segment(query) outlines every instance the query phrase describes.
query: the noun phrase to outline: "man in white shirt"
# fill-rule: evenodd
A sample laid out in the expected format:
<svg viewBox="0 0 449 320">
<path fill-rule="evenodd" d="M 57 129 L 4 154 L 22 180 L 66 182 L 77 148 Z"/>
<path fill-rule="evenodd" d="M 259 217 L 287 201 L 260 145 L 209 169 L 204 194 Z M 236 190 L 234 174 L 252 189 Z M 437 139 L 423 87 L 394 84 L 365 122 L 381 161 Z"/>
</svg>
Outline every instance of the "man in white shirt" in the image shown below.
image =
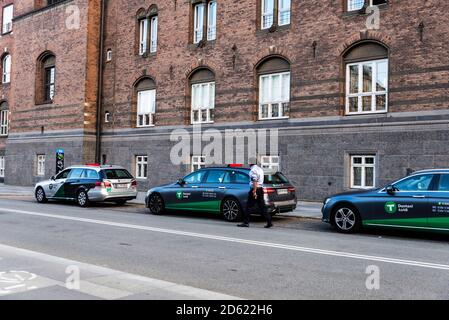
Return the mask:
<svg viewBox="0 0 449 320">
<path fill-rule="evenodd" d="M 246 209 L 244 212 L 244 219 L 243 223 L 238 225 L 240 227 L 249 227 L 250 217 L 250 212 L 253 207 L 257 206 L 261 215 L 263 215 L 267 221 L 265 228 L 272 228 L 272 218 L 270 213 L 268 213 L 267 209 L 264 202 L 264 193 L 263 189 L 264 177 L 264 173 L 263 169 L 258 166 L 256 158 L 250 158 L 250 165 L 251 169 L 249 174 L 250 176 L 250 187 L 251 189 L 249 193 L 248 198 Z"/>
</svg>

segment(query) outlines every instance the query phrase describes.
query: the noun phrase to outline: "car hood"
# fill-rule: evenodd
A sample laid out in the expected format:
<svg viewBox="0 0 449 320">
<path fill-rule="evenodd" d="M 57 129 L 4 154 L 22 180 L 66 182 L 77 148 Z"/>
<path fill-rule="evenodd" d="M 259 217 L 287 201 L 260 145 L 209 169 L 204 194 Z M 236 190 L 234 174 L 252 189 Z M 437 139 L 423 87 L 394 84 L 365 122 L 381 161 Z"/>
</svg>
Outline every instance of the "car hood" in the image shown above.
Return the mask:
<svg viewBox="0 0 449 320">
<path fill-rule="evenodd" d="M 343 196 L 362 195 L 367 194 L 375 193 L 379 191 L 380 190 L 378 187 L 377 189 L 361 190 L 356 190 L 340 193 L 332 195 L 330 198 L 342 196 Z"/>
</svg>

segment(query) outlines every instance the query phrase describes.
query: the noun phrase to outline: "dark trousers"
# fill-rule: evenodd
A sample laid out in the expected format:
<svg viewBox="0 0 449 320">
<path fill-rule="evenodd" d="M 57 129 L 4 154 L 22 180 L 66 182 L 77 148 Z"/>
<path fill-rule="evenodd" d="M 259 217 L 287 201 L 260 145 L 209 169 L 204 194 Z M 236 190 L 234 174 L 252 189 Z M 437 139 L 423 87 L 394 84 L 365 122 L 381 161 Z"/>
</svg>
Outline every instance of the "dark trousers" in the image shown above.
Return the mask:
<svg viewBox="0 0 449 320">
<path fill-rule="evenodd" d="M 252 189 L 248 195 L 248 199 L 246 209 L 244 212 L 244 222 L 245 224 L 249 224 L 250 220 L 250 215 L 251 211 L 255 208 L 258 209 L 259 213 L 267 220 L 267 224 L 271 224 L 272 222 L 272 217 L 270 213 L 268 213 L 267 209 L 264 202 L 264 197 L 263 188 L 258 188 L 257 191 L 257 199 L 254 199 L 253 193 Z"/>
</svg>

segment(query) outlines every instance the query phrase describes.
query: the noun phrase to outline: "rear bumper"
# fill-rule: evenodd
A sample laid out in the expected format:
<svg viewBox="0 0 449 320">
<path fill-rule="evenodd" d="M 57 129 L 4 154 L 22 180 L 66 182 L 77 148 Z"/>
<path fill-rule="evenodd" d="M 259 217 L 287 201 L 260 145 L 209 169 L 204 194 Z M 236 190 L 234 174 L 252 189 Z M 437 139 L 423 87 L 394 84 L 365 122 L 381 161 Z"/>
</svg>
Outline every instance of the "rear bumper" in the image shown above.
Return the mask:
<svg viewBox="0 0 449 320">
<path fill-rule="evenodd" d="M 297 200 L 295 199 L 293 200 L 275 202 L 271 202 L 266 204 L 269 212 L 274 213 L 282 213 L 291 212 L 295 210 L 297 206 Z"/>
<path fill-rule="evenodd" d="M 109 191 L 108 193 L 106 189 L 91 189 L 88 193 L 89 199 L 90 201 L 95 202 L 122 201 L 126 201 L 133 200 L 137 198 L 137 190 L 135 191 L 110 192 Z"/>
</svg>

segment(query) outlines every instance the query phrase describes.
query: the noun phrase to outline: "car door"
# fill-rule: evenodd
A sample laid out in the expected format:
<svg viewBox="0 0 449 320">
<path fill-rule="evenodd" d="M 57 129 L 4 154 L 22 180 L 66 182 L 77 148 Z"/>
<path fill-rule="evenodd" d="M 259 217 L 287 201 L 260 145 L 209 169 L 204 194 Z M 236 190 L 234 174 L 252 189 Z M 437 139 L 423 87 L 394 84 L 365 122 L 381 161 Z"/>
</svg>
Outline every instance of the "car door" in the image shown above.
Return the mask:
<svg viewBox="0 0 449 320">
<path fill-rule="evenodd" d="M 223 184 L 224 188 L 223 193 L 224 191 L 224 196 L 232 196 L 238 199 L 240 202 L 242 209 L 245 209 L 248 198 L 248 195 L 250 191 L 250 184 L 249 186 L 250 180 L 249 175 L 243 172 L 239 171 L 229 171 L 225 177 Z"/>
<path fill-rule="evenodd" d="M 370 215 L 363 215 L 365 225 L 379 225 L 397 227 L 423 228 L 427 227 L 427 221 L 429 210 L 428 192 L 431 188 L 434 182 L 435 176 L 432 174 L 422 174 L 420 175 L 415 175 L 400 180 L 393 184 L 396 191 L 390 195 L 385 189 L 381 190 L 375 195 L 371 195 L 364 199 L 362 204 L 360 204 L 362 211 L 368 211 Z"/>
<path fill-rule="evenodd" d="M 165 208 L 173 210 L 178 210 L 197 211 L 200 205 L 200 201 L 202 200 L 201 189 L 201 184 L 207 173 L 207 170 L 201 170 L 190 174 L 183 179 L 184 184 L 177 184 L 168 189 L 165 195 L 164 199 L 165 203 Z"/>
<path fill-rule="evenodd" d="M 71 169 L 66 169 L 55 176 L 54 180 L 53 180 L 47 185 L 46 190 L 44 190 L 48 198 L 63 198 L 65 195 L 65 183 L 71 171 Z"/>
<path fill-rule="evenodd" d="M 449 174 L 439 174 L 434 189 L 430 191 L 428 196 L 429 206 L 429 211 L 428 224 L 430 228 L 449 230 Z"/>
<path fill-rule="evenodd" d="M 201 200 L 198 206 L 202 211 L 209 211 L 215 213 L 220 212 L 221 201 L 222 201 L 226 193 L 227 186 L 224 182 L 227 172 L 226 170 L 212 169 L 207 171 L 208 172 L 203 182 L 200 186 L 201 196 Z"/>
<path fill-rule="evenodd" d="M 84 169 L 82 168 L 74 168 L 76 169 L 72 169 L 65 183 L 65 198 L 74 199 L 76 198 L 76 191 L 77 193 L 79 187 L 83 182 L 82 176 L 83 176 Z"/>
</svg>

